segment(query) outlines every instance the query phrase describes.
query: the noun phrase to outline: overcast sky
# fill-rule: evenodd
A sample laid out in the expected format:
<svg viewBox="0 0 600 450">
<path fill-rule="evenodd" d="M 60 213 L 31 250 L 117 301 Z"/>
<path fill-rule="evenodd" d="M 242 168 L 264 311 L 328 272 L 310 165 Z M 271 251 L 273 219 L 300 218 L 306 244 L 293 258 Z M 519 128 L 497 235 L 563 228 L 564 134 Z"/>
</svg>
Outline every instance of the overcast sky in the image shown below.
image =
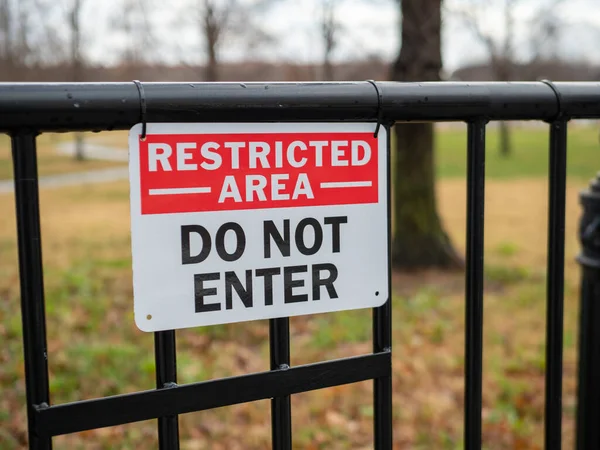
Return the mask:
<svg viewBox="0 0 600 450">
<path fill-rule="evenodd" d="M 390 59 L 396 55 L 399 47 L 398 30 L 399 13 L 396 0 L 337 0 L 337 17 L 343 29 L 340 44 L 333 55 L 337 61 L 374 54 Z M 319 7 L 321 0 L 284 0 L 272 7 L 266 15 L 254 17 L 264 30 L 276 38 L 274 43 L 252 54 L 275 61 L 317 62 L 321 60 L 323 51 L 318 28 Z M 181 59 L 199 64 L 203 60 L 201 41 L 192 21 L 190 4 L 200 0 L 173 0 L 169 2 L 148 0 L 156 6 L 150 7 L 149 19 L 158 41 L 155 47 L 162 61 L 175 62 Z M 563 57 L 600 63 L 600 0 L 566 0 L 558 3 L 557 14 L 562 26 L 556 52 Z M 86 3 L 85 26 L 88 56 L 94 61 L 112 63 L 116 58 L 124 38 L 112 25 L 120 0 L 93 1 Z M 443 57 L 445 70 L 450 72 L 463 64 L 486 59 L 485 48 L 464 25 L 456 14 L 444 12 L 443 19 Z M 529 40 L 531 21 L 538 13 L 540 5 L 553 3 L 557 0 L 516 0 L 514 41 L 518 58 L 526 59 L 530 51 Z M 479 10 L 483 29 L 501 39 L 503 32 L 502 0 L 445 0 L 446 10 L 454 10 L 470 5 Z M 230 62 L 248 57 L 248 51 L 239 40 L 231 39 L 224 48 L 222 58 Z"/>
</svg>

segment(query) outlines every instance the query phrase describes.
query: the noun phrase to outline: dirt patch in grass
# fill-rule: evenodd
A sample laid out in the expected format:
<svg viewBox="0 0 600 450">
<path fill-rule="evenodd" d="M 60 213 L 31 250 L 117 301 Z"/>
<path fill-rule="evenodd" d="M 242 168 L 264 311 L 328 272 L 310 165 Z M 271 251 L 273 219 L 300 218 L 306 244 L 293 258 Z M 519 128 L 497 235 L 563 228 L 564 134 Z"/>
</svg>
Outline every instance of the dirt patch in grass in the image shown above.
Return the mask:
<svg viewBox="0 0 600 450">
<path fill-rule="evenodd" d="M 53 404 L 154 388 L 153 335 L 140 332 L 133 323 L 130 255 L 128 183 L 42 190 L 41 200 L 51 394 Z M 544 391 L 545 285 L 547 186 L 544 180 L 488 181 L 486 188 L 486 268 L 483 431 L 485 449 L 542 448 Z M 462 449 L 462 430 L 464 343 L 464 274 L 429 271 L 411 274 L 394 273 L 393 330 L 394 448 Z M 0 196 L 0 256 L 0 391 L 0 449 L 16 449 L 25 446 L 26 424 L 13 195 Z M 372 448 L 372 384 L 367 382 L 293 396 L 292 402 L 295 448 L 320 449 Z M 268 323 L 260 321 L 177 331 L 179 382 L 185 383 L 268 369 Z M 270 418 L 268 400 L 180 416 L 183 449 L 258 449 L 270 446 Z M 360 310 L 292 318 L 292 365 L 371 352 L 371 310 Z M 579 271 L 574 259 L 578 249 L 576 227 L 580 212 L 577 195 L 585 183 L 569 183 L 567 197 L 565 319 L 564 444 L 568 448 L 573 446 L 576 363 L 575 355 Z M 149 421 L 55 438 L 56 448 L 156 448 L 156 421 Z M 440 182 L 437 192 L 445 225 L 460 251 L 464 251 L 466 185 L 462 179 Z"/>
</svg>

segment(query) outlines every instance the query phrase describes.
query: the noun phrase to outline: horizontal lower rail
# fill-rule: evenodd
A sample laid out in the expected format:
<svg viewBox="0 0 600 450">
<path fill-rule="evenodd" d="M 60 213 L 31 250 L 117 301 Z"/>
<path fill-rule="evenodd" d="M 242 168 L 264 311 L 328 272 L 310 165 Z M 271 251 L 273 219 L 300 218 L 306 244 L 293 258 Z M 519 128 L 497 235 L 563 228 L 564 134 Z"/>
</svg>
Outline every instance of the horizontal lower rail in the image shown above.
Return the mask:
<svg viewBox="0 0 600 450">
<path fill-rule="evenodd" d="M 391 352 L 382 352 L 373 354 L 322 362 L 294 367 L 284 370 L 277 370 L 189 384 L 158 390 L 145 391 L 53 406 L 37 409 L 35 421 L 38 435 L 53 436 L 118 425 L 166 416 L 170 416 L 277 397 L 383 377 L 391 374 Z"/>
</svg>

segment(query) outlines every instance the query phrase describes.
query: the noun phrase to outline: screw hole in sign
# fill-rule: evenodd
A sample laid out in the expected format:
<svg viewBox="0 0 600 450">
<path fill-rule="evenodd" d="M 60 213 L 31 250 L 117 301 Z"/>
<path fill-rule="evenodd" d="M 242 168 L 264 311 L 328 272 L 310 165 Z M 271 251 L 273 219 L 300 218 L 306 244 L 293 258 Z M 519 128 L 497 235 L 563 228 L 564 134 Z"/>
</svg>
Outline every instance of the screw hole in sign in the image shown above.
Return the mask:
<svg viewBox="0 0 600 450">
<path fill-rule="evenodd" d="M 379 291 L 376 291 L 375 294 L 377 296 L 379 296 Z"/>
<path fill-rule="evenodd" d="M 150 314 L 149 314 L 146 316 L 147 320 L 151 320 L 152 319 L 152 315 Z"/>
</svg>

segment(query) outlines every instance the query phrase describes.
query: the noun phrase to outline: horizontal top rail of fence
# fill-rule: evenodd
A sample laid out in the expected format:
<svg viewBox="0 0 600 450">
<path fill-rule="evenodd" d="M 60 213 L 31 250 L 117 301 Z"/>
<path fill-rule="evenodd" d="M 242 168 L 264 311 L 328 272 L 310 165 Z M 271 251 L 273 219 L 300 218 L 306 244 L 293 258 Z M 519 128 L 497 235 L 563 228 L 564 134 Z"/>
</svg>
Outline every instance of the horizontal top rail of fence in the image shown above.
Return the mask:
<svg viewBox="0 0 600 450">
<path fill-rule="evenodd" d="M 364 82 L 292 82 L 250 83 L 233 82 L 213 83 L 142 83 L 146 107 L 145 122 L 200 122 L 365 120 L 402 121 L 466 121 L 478 117 L 494 120 L 553 120 L 560 115 L 566 118 L 600 118 L 600 82 L 438 82 L 416 83 L 382 82 Z M 94 131 L 128 129 L 141 120 L 140 91 L 134 82 L 113 83 L 0 83 L 0 133 L 30 127 L 40 131 Z"/>
</svg>

